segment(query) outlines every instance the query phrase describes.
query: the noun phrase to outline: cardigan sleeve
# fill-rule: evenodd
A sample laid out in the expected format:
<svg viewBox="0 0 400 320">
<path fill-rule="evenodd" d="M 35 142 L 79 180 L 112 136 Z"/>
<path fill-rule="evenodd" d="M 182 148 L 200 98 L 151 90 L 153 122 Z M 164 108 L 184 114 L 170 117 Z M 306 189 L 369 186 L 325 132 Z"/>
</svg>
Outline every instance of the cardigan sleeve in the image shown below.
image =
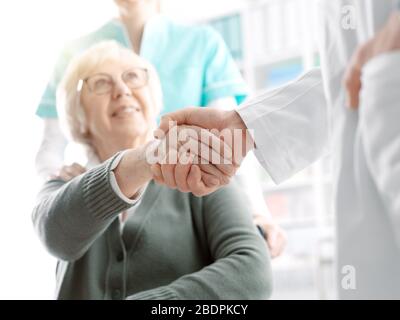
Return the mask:
<svg viewBox="0 0 400 320">
<path fill-rule="evenodd" d="M 110 171 L 113 165 L 113 161 L 118 158 L 119 154 L 100 165 L 73 179 L 66 183 L 61 180 L 52 180 L 46 183 L 39 194 L 37 203 L 33 210 L 32 218 L 35 229 L 40 239 L 50 253 L 60 260 L 73 261 L 82 257 L 96 239 L 108 226 L 119 213 L 133 206 L 137 202 L 127 201 L 117 193 L 110 180 Z"/>
<path fill-rule="evenodd" d="M 242 194 L 232 185 L 223 188 L 208 196 L 203 198 L 203 216 L 207 243 L 214 262 L 197 272 L 183 276 L 168 285 L 137 293 L 127 299 L 186 299 L 191 300 L 203 299 L 207 300 L 224 299 L 264 299 L 270 296 L 272 289 L 272 281 L 269 252 L 265 243 L 257 231 L 252 221 L 249 207 Z"/>
</svg>

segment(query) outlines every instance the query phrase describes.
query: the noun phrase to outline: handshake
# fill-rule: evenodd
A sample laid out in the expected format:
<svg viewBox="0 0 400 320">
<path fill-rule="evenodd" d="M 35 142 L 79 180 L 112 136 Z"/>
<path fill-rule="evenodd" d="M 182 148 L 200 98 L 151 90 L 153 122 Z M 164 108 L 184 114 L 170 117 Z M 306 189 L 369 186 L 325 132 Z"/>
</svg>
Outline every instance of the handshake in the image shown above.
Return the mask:
<svg viewBox="0 0 400 320">
<path fill-rule="evenodd" d="M 154 133 L 157 143 L 150 144 L 146 151 L 146 160 L 151 166 L 153 178 L 157 183 L 186 192 L 191 192 L 197 196 L 203 196 L 213 192 L 222 186 L 226 185 L 235 174 L 246 154 L 255 146 L 251 134 L 238 114 L 234 111 L 226 111 L 209 108 L 190 107 L 167 115 L 162 118 L 159 128 Z"/>
</svg>

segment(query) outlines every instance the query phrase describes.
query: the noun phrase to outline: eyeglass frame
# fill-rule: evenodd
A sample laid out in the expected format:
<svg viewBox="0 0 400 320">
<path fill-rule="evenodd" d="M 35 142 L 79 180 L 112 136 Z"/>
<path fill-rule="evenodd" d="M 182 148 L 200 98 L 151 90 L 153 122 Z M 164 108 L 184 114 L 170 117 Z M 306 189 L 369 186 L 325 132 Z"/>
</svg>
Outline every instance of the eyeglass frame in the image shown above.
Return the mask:
<svg viewBox="0 0 400 320">
<path fill-rule="evenodd" d="M 103 93 L 96 93 L 88 84 L 87 86 L 90 92 L 92 92 L 97 95 L 103 95 L 107 94 L 111 92 L 116 83 L 115 79 L 110 75 L 106 73 L 98 73 L 87 77 L 83 79 L 79 79 L 77 86 L 77 90 L 80 94 L 83 88 L 83 84 L 86 83 L 87 85 L 87 81 L 91 78 L 98 75 L 104 75 L 111 78 L 112 82 L 112 85 L 111 90 Z M 121 78 L 124 83 L 126 84 L 126 83 L 123 79 L 123 75 L 128 72 L 133 70 L 137 70 L 138 69 L 144 71 L 146 76 L 144 84 L 137 87 L 128 87 L 131 89 L 138 89 L 143 87 L 147 85 L 149 80 L 149 73 L 147 68 L 135 67 L 125 71 L 121 74 Z"/>
</svg>

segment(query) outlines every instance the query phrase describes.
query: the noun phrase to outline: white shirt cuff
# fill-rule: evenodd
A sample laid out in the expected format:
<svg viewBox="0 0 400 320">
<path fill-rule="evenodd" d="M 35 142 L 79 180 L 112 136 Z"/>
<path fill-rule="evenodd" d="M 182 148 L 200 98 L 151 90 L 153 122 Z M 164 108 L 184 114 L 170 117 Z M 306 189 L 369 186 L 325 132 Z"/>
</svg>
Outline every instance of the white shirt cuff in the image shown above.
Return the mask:
<svg viewBox="0 0 400 320">
<path fill-rule="evenodd" d="M 252 135 L 255 145 L 254 153 L 260 163 L 269 174 L 275 183 L 280 183 L 292 176 L 312 163 L 322 154 L 322 149 L 326 146 L 327 118 L 327 107 L 323 90 L 321 73 L 319 69 L 313 69 L 302 76 L 284 86 L 257 96 L 245 102 L 236 110 L 244 122 Z"/>
<path fill-rule="evenodd" d="M 138 200 L 139 202 L 142 196 L 143 192 L 144 188 L 143 188 L 137 192 L 136 197 L 135 199 L 131 199 L 125 196 L 118 185 L 115 175 L 113 171 L 118 165 L 123 157 L 127 150 L 120 152 L 117 157 L 115 157 L 111 164 L 109 173 L 110 175 L 110 181 L 113 191 L 124 201 L 129 204 L 137 204 Z"/>
</svg>

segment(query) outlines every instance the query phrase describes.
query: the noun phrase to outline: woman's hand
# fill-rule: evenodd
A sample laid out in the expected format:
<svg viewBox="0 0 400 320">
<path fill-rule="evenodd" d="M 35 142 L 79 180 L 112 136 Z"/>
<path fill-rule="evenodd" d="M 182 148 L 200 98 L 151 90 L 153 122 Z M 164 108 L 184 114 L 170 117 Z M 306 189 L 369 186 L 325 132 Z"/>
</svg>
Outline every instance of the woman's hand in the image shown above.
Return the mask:
<svg viewBox="0 0 400 320">
<path fill-rule="evenodd" d="M 285 248 L 287 241 L 286 233 L 280 226 L 269 217 L 264 215 L 258 215 L 254 217 L 254 223 L 262 228 L 265 234 L 266 241 L 270 251 L 272 259 L 281 255 Z"/>
<path fill-rule="evenodd" d="M 72 163 L 74 164 L 63 166 L 57 173 L 50 176 L 50 179 L 60 179 L 66 182 L 67 182 L 76 177 L 86 172 L 86 168 L 77 163 Z"/>
<path fill-rule="evenodd" d="M 237 168 L 232 162 L 232 150 L 230 146 L 218 136 L 207 130 L 194 126 L 176 126 L 171 128 L 161 142 L 158 155 L 158 162 L 152 165 L 153 178 L 157 183 L 166 185 L 171 188 L 175 188 L 183 192 L 191 192 L 197 196 L 202 196 L 216 190 L 220 187 L 229 183 L 230 179 L 234 174 Z"/>
<path fill-rule="evenodd" d="M 182 192 L 192 192 L 194 195 L 199 197 L 213 192 L 222 186 L 228 184 L 230 180 L 230 176 L 226 175 L 218 170 L 216 167 L 210 164 L 193 163 L 195 156 L 191 154 L 189 163 L 183 164 L 179 163 L 175 165 L 165 165 L 156 164 L 152 165 L 151 169 L 153 173 L 153 177 L 156 182 L 160 184 L 164 184 L 170 187 L 165 181 L 166 180 L 173 181 L 175 188 Z M 163 168 L 169 166 L 173 167 L 172 168 L 173 175 L 168 179 L 168 171 L 163 172 Z M 167 179 L 163 178 L 167 176 Z"/>
</svg>

